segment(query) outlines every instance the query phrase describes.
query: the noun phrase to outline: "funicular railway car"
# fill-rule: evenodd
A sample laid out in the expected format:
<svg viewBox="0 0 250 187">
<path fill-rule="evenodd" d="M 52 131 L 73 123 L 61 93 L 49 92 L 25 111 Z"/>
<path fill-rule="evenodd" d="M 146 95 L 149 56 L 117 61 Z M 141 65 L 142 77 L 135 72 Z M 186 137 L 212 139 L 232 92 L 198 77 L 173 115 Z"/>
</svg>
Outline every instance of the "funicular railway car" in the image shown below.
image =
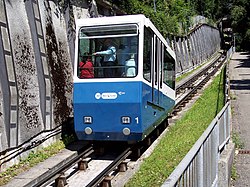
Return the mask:
<svg viewBox="0 0 250 187">
<path fill-rule="evenodd" d="M 175 105 L 175 55 L 168 45 L 166 41 L 150 20 L 143 15 L 128 15 L 121 16 L 81 19 L 76 21 L 76 33 L 74 73 L 74 93 L 73 97 L 74 113 L 74 125 L 77 136 L 79 140 L 123 141 L 134 142 L 141 141 L 158 125 L 164 120 Z"/>
</svg>

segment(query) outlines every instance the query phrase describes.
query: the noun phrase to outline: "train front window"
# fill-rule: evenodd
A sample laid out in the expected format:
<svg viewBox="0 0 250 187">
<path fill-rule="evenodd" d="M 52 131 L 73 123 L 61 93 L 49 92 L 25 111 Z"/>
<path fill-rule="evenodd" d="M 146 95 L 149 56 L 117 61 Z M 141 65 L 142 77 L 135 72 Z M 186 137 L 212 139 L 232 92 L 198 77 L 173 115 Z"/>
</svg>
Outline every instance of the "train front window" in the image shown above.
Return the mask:
<svg viewBox="0 0 250 187">
<path fill-rule="evenodd" d="M 117 78 L 136 77 L 138 70 L 138 26 L 135 24 L 131 24 L 129 25 L 119 25 L 84 27 L 80 29 L 79 39 L 78 56 L 78 78 Z"/>
</svg>

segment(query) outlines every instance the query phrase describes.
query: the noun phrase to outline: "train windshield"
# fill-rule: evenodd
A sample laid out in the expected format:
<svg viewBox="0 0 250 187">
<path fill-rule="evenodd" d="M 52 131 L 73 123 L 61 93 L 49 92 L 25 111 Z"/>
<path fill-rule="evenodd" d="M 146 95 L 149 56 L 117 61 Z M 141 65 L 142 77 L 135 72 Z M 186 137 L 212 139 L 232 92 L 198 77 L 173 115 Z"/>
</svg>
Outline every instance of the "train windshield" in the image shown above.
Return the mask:
<svg viewBox="0 0 250 187">
<path fill-rule="evenodd" d="M 83 79 L 88 78 L 117 78 L 136 77 L 138 70 L 138 29 L 138 25 L 134 24 L 128 24 L 124 25 L 112 25 L 84 27 L 80 28 L 78 48 L 78 77 Z"/>
</svg>

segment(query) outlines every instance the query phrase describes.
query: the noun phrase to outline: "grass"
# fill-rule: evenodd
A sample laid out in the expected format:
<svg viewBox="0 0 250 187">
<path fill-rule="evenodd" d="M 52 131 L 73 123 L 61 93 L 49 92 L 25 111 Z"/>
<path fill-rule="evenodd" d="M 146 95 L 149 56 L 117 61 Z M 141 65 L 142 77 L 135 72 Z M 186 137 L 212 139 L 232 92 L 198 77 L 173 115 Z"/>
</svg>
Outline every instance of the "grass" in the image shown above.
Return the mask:
<svg viewBox="0 0 250 187">
<path fill-rule="evenodd" d="M 234 161 L 232 166 L 231 173 L 231 179 L 233 180 L 237 180 L 239 176 L 236 169 L 235 163 Z"/>
<path fill-rule="evenodd" d="M 232 135 L 232 139 L 235 145 L 235 148 L 238 149 L 243 149 L 244 148 L 244 144 L 242 140 L 240 138 L 239 134 L 237 132 L 233 132 Z"/>
<path fill-rule="evenodd" d="M 20 160 L 20 162 L 7 169 L 5 172 L 1 172 L 0 175 L 0 186 L 6 184 L 15 176 L 27 170 L 41 162 L 54 155 L 58 153 L 63 149 L 65 148 L 65 146 L 72 142 L 73 138 L 74 137 L 64 137 L 64 139 L 63 140 L 59 140 L 47 147 L 39 150 L 35 152 L 36 151 L 31 151 L 31 152 L 26 159 Z"/>
<path fill-rule="evenodd" d="M 244 148 L 244 144 L 242 140 L 240 138 L 239 134 L 237 132 L 233 132 L 232 135 L 232 140 L 235 145 L 235 148 L 239 150 L 239 149 L 243 149 Z M 231 178 L 232 180 L 236 180 L 240 177 L 239 176 L 236 169 L 235 160 L 234 160 L 231 171 Z"/>
<path fill-rule="evenodd" d="M 242 140 L 240 138 L 239 134 L 237 132 L 233 132 L 232 135 L 232 140 L 235 145 L 235 148 L 239 150 L 239 149 L 243 149 L 244 148 L 244 144 Z M 240 177 L 239 176 L 237 172 L 235 160 L 235 157 L 234 160 L 231 171 L 231 179 L 235 181 L 236 180 Z"/>
<path fill-rule="evenodd" d="M 244 143 L 240 138 L 239 134 L 238 133 L 233 131 L 232 134 L 232 140 L 235 145 L 235 147 L 237 150 L 244 149 Z M 240 177 L 239 176 L 237 172 L 235 162 L 235 157 L 234 160 L 231 171 L 231 179 L 235 181 L 236 180 Z"/>
<path fill-rule="evenodd" d="M 183 158 L 202 134 L 217 114 L 224 106 L 224 87 L 223 83 L 224 75 L 223 70 L 214 80 L 212 84 L 206 89 L 201 97 L 197 100 L 193 106 L 174 126 L 170 127 L 170 129 L 166 135 L 161 141 L 155 149 L 153 153 L 144 161 L 139 170 L 135 175 L 126 185 L 126 187 L 143 186 L 151 186 L 149 187 L 161 186 L 168 177 Z"/>
<path fill-rule="evenodd" d="M 236 95 L 235 95 L 231 93 L 230 94 L 230 99 L 232 100 L 236 100 L 237 99 Z"/>
</svg>

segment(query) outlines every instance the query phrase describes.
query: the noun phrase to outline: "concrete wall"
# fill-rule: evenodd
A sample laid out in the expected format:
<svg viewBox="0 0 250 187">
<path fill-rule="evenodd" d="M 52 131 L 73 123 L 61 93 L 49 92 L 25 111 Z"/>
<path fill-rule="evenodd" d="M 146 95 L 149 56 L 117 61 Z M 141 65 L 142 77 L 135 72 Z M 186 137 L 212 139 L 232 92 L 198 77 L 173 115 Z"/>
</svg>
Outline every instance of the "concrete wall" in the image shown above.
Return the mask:
<svg viewBox="0 0 250 187">
<path fill-rule="evenodd" d="M 195 28 L 187 35 L 183 37 L 179 37 L 173 36 L 169 38 L 170 43 L 176 54 L 177 61 L 176 68 L 176 72 L 177 76 L 178 76 L 193 69 L 203 63 L 215 53 L 220 49 L 220 34 L 218 29 L 207 25 L 208 24 L 201 24 Z"/>
<path fill-rule="evenodd" d="M 25 144 L 41 134 L 60 127 L 64 121 L 73 116 L 72 109 L 72 80 L 75 32 L 74 31 L 74 18 L 88 17 L 88 6 L 87 1 L 72 1 L 60 4 L 55 1 L 37 0 L 0 0 L 0 102 L 0 138 L 1 168 L 4 167 L 5 161 L 9 159 L 9 156 L 18 152 Z"/>
</svg>

